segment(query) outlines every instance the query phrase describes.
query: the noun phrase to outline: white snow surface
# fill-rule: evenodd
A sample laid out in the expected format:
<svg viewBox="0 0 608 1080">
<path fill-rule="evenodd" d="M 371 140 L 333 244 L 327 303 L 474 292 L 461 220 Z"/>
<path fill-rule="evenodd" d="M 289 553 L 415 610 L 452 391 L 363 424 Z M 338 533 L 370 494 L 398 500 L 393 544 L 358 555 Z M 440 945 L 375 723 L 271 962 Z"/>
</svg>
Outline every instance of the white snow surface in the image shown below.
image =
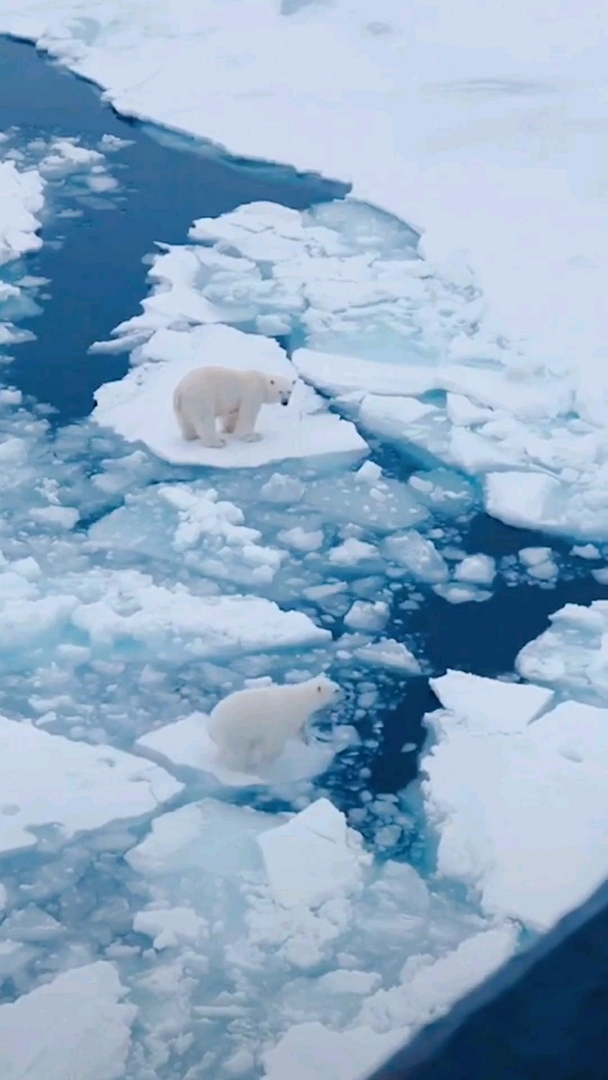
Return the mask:
<svg viewBox="0 0 608 1080">
<path fill-rule="evenodd" d="M 344 815 L 326 798 L 320 798 L 285 824 L 260 834 L 257 839 L 261 849 L 273 896 L 283 907 L 306 906 L 317 906 L 355 889 L 361 882 L 362 868 L 371 862 L 371 857 L 364 852 L 359 834 L 348 828 Z"/>
<path fill-rule="evenodd" d="M 44 205 L 44 182 L 36 169 L 19 170 L 13 161 L 0 161 L 0 266 L 30 252 L 37 251 L 43 245 L 38 233 L 40 222 L 38 216 Z"/>
<path fill-rule="evenodd" d="M 241 370 L 254 370 L 291 377 L 297 375 L 285 353 L 276 342 L 261 336 L 254 336 L 225 325 L 202 325 L 186 330 L 158 329 L 140 350 L 140 365 L 134 368 L 120 381 L 103 385 L 97 390 L 94 417 L 100 425 L 112 428 L 129 441 L 143 442 L 159 457 L 173 463 L 207 465 L 226 468 L 253 467 L 286 459 L 338 453 L 361 455 L 367 453 L 367 445 L 351 423 L 329 412 L 321 398 L 309 387 L 298 381 L 288 407 L 263 405 L 256 428 L 262 439 L 256 443 L 246 443 L 233 437 L 223 449 L 203 447 L 198 440 L 186 441 L 181 437 L 173 411 L 173 391 L 183 376 L 193 369 L 209 365 Z"/>
<path fill-rule="evenodd" d="M 120 1080 L 124 1075 L 130 1041 L 130 1030 L 137 1012 L 136 1006 L 121 1001 L 125 993 L 113 964 L 101 961 L 62 973 L 52 981 L 20 997 L 13 1003 L 0 1005 L 0 1074 L 4 1080 Z"/>
<path fill-rule="evenodd" d="M 438 834 L 437 867 L 440 875 L 464 882 L 480 899 L 483 911 L 493 916 L 514 918 L 535 931 L 546 931 L 567 912 L 580 905 L 608 875 L 608 812 L 602 795 L 608 774 L 608 710 L 574 701 L 562 702 L 545 712 L 553 693 L 539 686 L 502 683 L 453 671 L 430 683 L 445 709 L 426 716 L 436 741 L 422 760 L 424 802 L 430 824 Z"/>
<path fill-rule="evenodd" d="M 596 704 L 608 706 L 608 602 L 599 600 L 586 607 L 569 603 L 549 617 L 551 626 L 536 639 L 528 643 L 519 653 L 516 662 L 516 668 L 522 677 L 547 685 L 571 697 Z"/>
<path fill-rule="evenodd" d="M 33 830 L 40 826 L 57 825 L 65 839 L 85 831 L 98 829 L 114 821 L 123 821 L 152 813 L 181 790 L 183 786 L 156 765 L 113 748 L 93 746 L 50 734 L 27 723 L 0 717 L 0 790 L 2 794 L 2 815 L 0 819 L 0 852 L 6 853 L 36 846 L 37 839 Z"/>
</svg>

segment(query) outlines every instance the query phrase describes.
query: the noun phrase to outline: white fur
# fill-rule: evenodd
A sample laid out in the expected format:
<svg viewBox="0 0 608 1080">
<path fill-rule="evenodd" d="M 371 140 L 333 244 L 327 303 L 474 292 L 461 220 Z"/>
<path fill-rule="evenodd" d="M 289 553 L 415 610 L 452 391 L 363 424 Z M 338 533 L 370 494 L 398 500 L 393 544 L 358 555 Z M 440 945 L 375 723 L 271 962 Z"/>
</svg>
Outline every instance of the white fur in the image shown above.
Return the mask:
<svg viewBox="0 0 608 1080">
<path fill-rule="evenodd" d="M 300 683 L 291 685 L 269 685 L 234 692 L 217 704 L 210 714 L 208 734 L 219 749 L 222 762 L 234 770 L 250 773 L 277 760 L 283 752 L 287 741 L 298 736 L 314 713 L 330 704 L 339 692 L 340 687 L 323 674 Z"/>
<path fill-rule="evenodd" d="M 245 441 L 257 441 L 262 437 L 254 431 L 261 405 L 266 404 L 288 405 L 295 381 L 282 376 L 263 373 L 255 370 L 243 371 L 214 366 L 210 366 L 192 370 L 184 376 L 174 391 L 173 404 L 175 413 L 183 438 L 189 441 L 198 438 L 206 447 L 222 447 L 226 441 L 216 432 L 216 418 L 220 417 L 223 421 L 223 431 Z"/>
</svg>

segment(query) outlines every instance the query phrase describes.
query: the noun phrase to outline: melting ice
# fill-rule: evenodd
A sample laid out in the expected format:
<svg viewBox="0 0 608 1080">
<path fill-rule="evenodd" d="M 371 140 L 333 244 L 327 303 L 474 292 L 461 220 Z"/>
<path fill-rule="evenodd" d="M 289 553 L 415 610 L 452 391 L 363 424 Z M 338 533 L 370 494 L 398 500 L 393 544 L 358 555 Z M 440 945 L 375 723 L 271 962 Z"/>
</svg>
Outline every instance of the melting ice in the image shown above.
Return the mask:
<svg viewBox="0 0 608 1080">
<path fill-rule="evenodd" d="M 603 607 L 566 610 L 518 658 L 526 685 L 449 672 L 432 683 L 442 708 L 431 715 L 420 784 L 413 795 L 373 795 L 367 788 L 382 701 L 426 668 L 418 642 L 408 638 L 405 615 L 433 590 L 452 603 L 487 600 L 498 576 L 526 575 L 546 586 L 560 570 L 550 547 L 525 548 L 508 565 L 458 546 L 480 498 L 496 513 L 602 541 L 606 529 L 600 499 L 588 499 L 591 471 L 602 452 L 600 435 L 572 412 L 572 398 L 561 376 L 529 369 L 517 352 L 477 335 L 481 298 L 471 274 L 432 267 L 418 256 L 415 232 L 351 199 L 301 214 L 263 203 L 193 225 L 190 245 L 161 249 L 150 269 L 151 292 L 135 315 L 97 349 L 128 349 L 132 366 L 123 380 L 99 388 L 94 419 L 56 431 L 10 387 L 0 392 L 2 664 L 0 754 L 0 1034 L 2 1078 L 198 1080 L 216 1076 L 355 1080 L 497 967 L 517 948 L 520 925 L 543 930 L 587 893 L 608 869 L 606 845 L 586 843 L 602 793 Z M 311 731 L 307 761 L 288 759 L 271 784 L 227 785 L 201 750 L 201 719 L 223 695 L 261 680 L 298 681 L 324 669 L 341 683 L 345 699 Z M 260 443 L 217 451 L 179 442 L 168 407 L 170 389 L 201 357 L 228 365 L 300 373 L 304 379 L 287 410 L 263 410 Z M 38 160 L 0 164 L 3 250 L 13 263 L 38 245 L 36 217 L 57 178 L 76 177 L 93 191 L 113 191 L 106 152 L 65 140 L 29 150 Z M 6 342 L 18 343 L 17 314 L 37 284 L 19 275 L 3 301 Z M 380 439 L 418 451 L 420 467 L 404 480 L 386 465 Z M 332 770 L 343 770 L 343 810 L 330 799 Z M 556 687 L 591 697 L 588 702 L 558 702 Z"/>
</svg>

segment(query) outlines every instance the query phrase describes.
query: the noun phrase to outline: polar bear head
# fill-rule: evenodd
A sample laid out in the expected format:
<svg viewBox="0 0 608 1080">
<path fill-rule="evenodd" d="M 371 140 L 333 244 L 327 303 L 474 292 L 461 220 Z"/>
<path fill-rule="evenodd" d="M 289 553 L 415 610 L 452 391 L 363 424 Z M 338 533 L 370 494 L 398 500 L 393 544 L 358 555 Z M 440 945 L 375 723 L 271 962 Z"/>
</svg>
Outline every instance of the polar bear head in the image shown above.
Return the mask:
<svg viewBox="0 0 608 1080">
<path fill-rule="evenodd" d="M 296 380 L 287 378 L 279 375 L 268 375 L 266 378 L 266 387 L 265 404 L 280 404 L 284 406 L 288 406 Z"/>
<path fill-rule="evenodd" d="M 325 675 L 321 674 L 301 685 L 306 685 L 311 696 L 311 703 L 316 711 L 325 707 L 334 701 L 340 692 L 340 686 Z"/>
</svg>

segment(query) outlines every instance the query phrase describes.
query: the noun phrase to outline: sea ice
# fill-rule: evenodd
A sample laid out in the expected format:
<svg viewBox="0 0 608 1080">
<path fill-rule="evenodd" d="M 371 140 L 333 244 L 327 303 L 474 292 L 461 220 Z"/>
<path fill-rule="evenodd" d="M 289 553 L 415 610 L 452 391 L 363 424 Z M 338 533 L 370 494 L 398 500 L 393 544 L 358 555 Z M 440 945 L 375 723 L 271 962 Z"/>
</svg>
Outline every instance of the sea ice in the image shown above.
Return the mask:
<svg viewBox="0 0 608 1080">
<path fill-rule="evenodd" d="M 277 820 L 275 816 L 258 812 L 248 807 L 240 807 L 204 798 L 200 803 L 189 804 L 154 819 L 149 834 L 126 854 L 126 860 L 135 871 L 147 877 L 172 876 L 190 868 L 207 871 L 213 874 L 232 876 L 242 874 L 256 868 L 261 869 L 263 864 L 255 839 L 260 832 L 276 826 Z"/>
<path fill-rule="evenodd" d="M 62 973 L 51 981 L 18 998 L 15 1002 L 0 1005 L 0 1074 L 4 1080 L 118 1080 L 124 1075 L 130 1043 L 130 1030 L 137 1012 L 136 1006 L 121 1002 L 126 992 L 112 963 L 101 961 Z"/>
<path fill-rule="evenodd" d="M 337 454 L 361 456 L 367 452 L 367 445 L 351 423 L 329 412 L 318 395 L 304 384 L 298 382 L 288 407 L 263 406 L 257 426 L 263 440 L 252 444 L 233 440 L 220 450 L 204 447 L 196 440 L 187 443 L 180 435 L 172 409 L 172 396 L 175 386 L 188 371 L 201 366 L 201 356 L 205 364 L 246 370 L 251 369 L 293 377 L 294 371 L 284 352 L 275 341 L 221 325 L 200 325 L 188 330 L 159 329 L 140 350 L 139 363 L 119 382 L 106 384 L 97 390 L 94 418 L 103 427 L 110 427 L 130 442 L 143 442 L 159 457 L 176 464 L 210 465 L 223 468 L 250 467 L 286 459 Z"/>
<path fill-rule="evenodd" d="M 492 557 L 482 554 L 468 556 L 459 563 L 454 573 L 454 578 L 456 581 L 479 585 L 491 585 L 494 580 L 496 573 L 495 561 Z"/>
<path fill-rule="evenodd" d="M 383 546 L 383 552 L 388 559 L 404 567 L 418 580 L 425 583 L 434 584 L 440 583 L 446 580 L 448 576 L 448 569 L 444 559 L 436 549 L 432 541 L 423 537 L 415 529 L 410 532 L 390 537 L 385 540 Z"/>
<path fill-rule="evenodd" d="M 111 822 L 139 818 L 154 811 L 182 789 L 182 785 L 156 765 L 107 746 L 93 746 L 39 730 L 30 723 L 14 721 L 0 716 L 0 788 L 3 802 L 0 823 L 0 851 L 9 852 L 35 846 L 37 842 L 36 830 L 42 826 L 55 826 L 66 840 L 78 833 L 101 828 Z"/>
<path fill-rule="evenodd" d="M 360 886 L 363 868 L 369 865 L 372 857 L 364 852 L 359 834 L 348 828 L 344 815 L 325 798 L 321 798 L 293 817 L 287 823 L 259 834 L 258 838 L 273 896 L 284 907 L 318 906 Z"/>
<path fill-rule="evenodd" d="M 516 660 L 516 668 L 522 677 L 550 686 L 575 698 L 586 700 L 599 704 L 608 704 L 608 602 L 595 600 L 589 607 L 570 604 L 549 616 L 551 626 L 536 639 L 528 643 L 520 652 Z"/>
<path fill-rule="evenodd" d="M 314 777 L 327 769 L 339 747 L 334 742 L 322 741 L 313 738 L 307 744 L 298 738 L 289 740 L 281 757 L 256 775 L 245 774 L 226 767 L 218 758 L 218 748 L 207 733 L 208 716 L 200 713 L 194 713 L 139 738 L 136 743 L 137 747 L 170 765 L 183 766 L 210 774 L 220 783 L 228 787 L 253 787 L 293 782 Z"/>
<path fill-rule="evenodd" d="M 547 930 L 568 911 L 580 905 L 608 874 L 608 816 L 602 795 L 608 768 L 608 754 L 603 734 L 608 722 L 608 710 L 569 701 L 539 715 L 552 695 L 541 687 L 507 684 L 454 672 L 431 682 L 446 711 L 429 714 L 427 718 L 436 740 L 421 762 L 426 813 L 438 834 L 437 868 L 441 875 L 462 881 L 479 896 L 485 913 L 515 918 L 534 930 Z"/>
<path fill-rule="evenodd" d="M 393 639 L 384 639 L 377 642 L 370 643 L 356 650 L 354 654 L 357 659 L 372 666 L 377 666 L 413 675 L 420 675 L 422 670 L 419 662 L 414 655 L 404 644 Z"/>
</svg>

